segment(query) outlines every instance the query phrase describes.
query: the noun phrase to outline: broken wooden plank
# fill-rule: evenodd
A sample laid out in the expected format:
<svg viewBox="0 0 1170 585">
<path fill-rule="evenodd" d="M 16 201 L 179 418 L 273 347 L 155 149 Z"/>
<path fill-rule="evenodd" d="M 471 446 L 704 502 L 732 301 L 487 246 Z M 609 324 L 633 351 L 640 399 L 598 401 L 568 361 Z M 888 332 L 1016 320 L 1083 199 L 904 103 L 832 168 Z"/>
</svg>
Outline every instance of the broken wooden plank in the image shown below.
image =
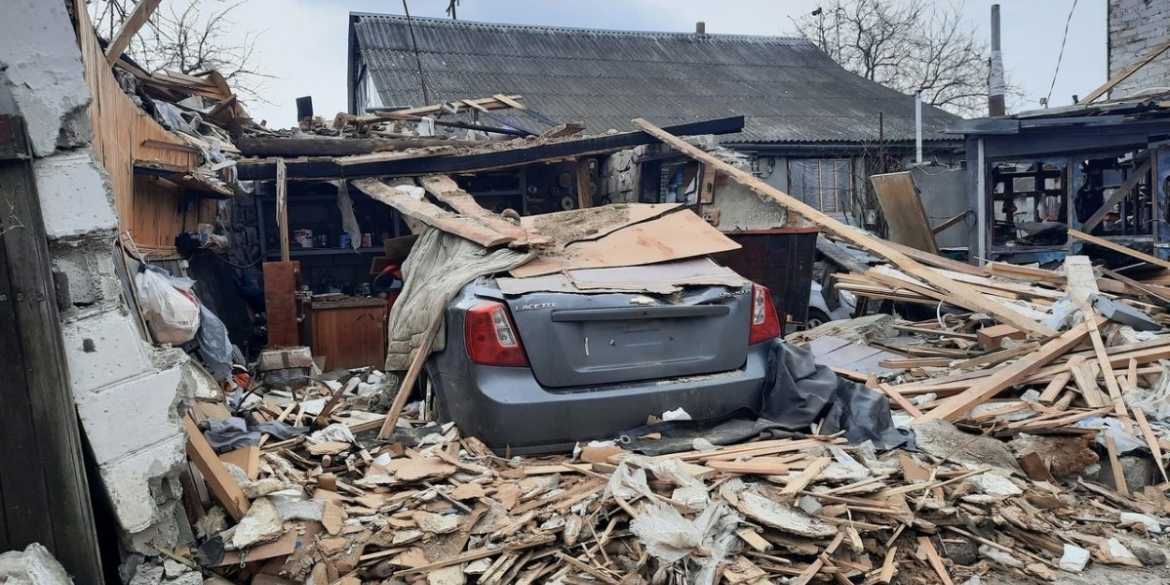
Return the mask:
<svg viewBox="0 0 1170 585">
<path fill-rule="evenodd" d="M 558 538 L 554 535 L 541 537 L 527 542 L 510 544 L 496 548 L 483 548 L 450 557 L 444 560 L 397 571 L 392 575 L 398 577 L 419 573 L 425 574 L 440 569 L 451 566 L 473 561 L 503 553 L 509 553 L 545 545 L 553 542 Z"/>
<path fill-rule="evenodd" d="M 1170 41 L 1166 41 L 1154 47 L 1148 52 L 1127 66 L 1100 86 L 1092 91 L 1076 103 L 1079 105 L 1086 105 L 1090 104 L 1113 89 L 1116 86 L 1162 54 L 1170 48 Z"/>
<path fill-rule="evenodd" d="M 904 271 L 951 295 L 954 303 L 974 311 L 982 311 L 1018 328 L 1045 337 L 1053 335 L 1055 331 L 1003 305 L 988 299 L 969 285 L 955 281 L 921 264 L 882 240 L 837 220 L 768 184 L 748 172 L 738 168 L 641 119 L 632 121 L 647 133 L 696 160 L 706 163 L 756 193 L 768 197 L 829 231 L 838 237 L 863 248 L 886 259 Z"/>
<path fill-rule="evenodd" d="M 390 186 L 377 179 L 360 179 L 352 182 L 354 186 L 371 197 L 388 205 L 405 215 L 434 227 L 470 240 L 488 248 L 510 244 L 515 241 L 514 237 L 499 232 L 475 218 L 446 211 L 426 201 L 414 199 L 407 191 L 399 190 L 398 186 L 411 187 L 422 190 L 411 182 L 401 185 Z"/>
<path fill-rule="evenodd" d="M 476 218 L 487 227 L 513 239 L 512 246 L 528 244 L 529 238 L 527 231 L 518 225 L 509 221 L 502 216 L 482 207 L 471 194 L 460 188 L 456 182 L 446 175 L 432 175 L 417 179 L 419 184 L 429 193 L 442 202 L 452 207 L 457 213 Z"/>
<path fill-rule="evenodd" d="M 120 29 L 107 46 L 106 53 L 107 62 L 111 66 L 116 63 L 129 45 L 133 38 L 147 21 L 160 4 L 162 0 L 142 0 L 134 8 L 122 25 Z"/>
<path fill-rule="evenodd" d="M 1076 230 L 1068 230 L 1068 233 L 1071 238 L 1111 250 L 1148 263 L 1164 268 L 1170 268 L 1170 263 L 1154 256 L 1132 249 L 1123 245 Z"/>
<path fill-rule="evenodd" d="M 208 483 L 217 498 L 232 518 L 238 522 L 248 511 L 250 503 L 246 496 L 219 459 L 199 428 L 189 416 L 183 416 L 183 423 L 188 436 L 186 451 L 188 456 Z"/>
<path fill-rule="evenodd" d="M 923 413 L 904 396 L 888 384 L 883 383 L 878 385 L 878 389 L 885 394 L 892 401 L 896 404 L 904 411 L 911 416 L 916 418 L 921 417 Z"/>
<path fill-rule="evenodd" d="M 1117 449 L 1111 433 L 1105 432 L 1104 437 L 1106 448 L 1108 454 L 1111 471 L 1114 479 L 1115 489 L 1121 496 L 1128 497 L 1130 494 L 1124 474 L 1124 471 L 1120 463 Z"/>
<path fill-rule="evenodd" d="M 812 462 L 802 473 L 788 482 L 779 494 L 781 498 L 789 498 L 794 497 L 816 479 L 819 475 L 832 461 L 832 457 L 820 457 Z"/>
<path fill-rule="evenodd" d="M 1015 328 L 1009 325 L 997 325 L 983 328 L 976 331 L 976 337 L 980 344 L 989 350 L 997 349 L 1001 346 L 1004 339 L 1024 340 L 1027 336 L 1026 333 Z"/>
<path fill-rule="evenodd" d="M 1043 344 L 1039 349 L 972 386 L 964 392 L 942 401 L 939 406 L 919 418 L 927 420 L 936 419 L 955 420 L 975 406 L 984 402 L 1034 371 L 1050 362 L 1081 342 L 1088 333 L 1088 326 L 1084 322 L 1065 333 Z"/>
<path fill-rule="evenodd" d="M 931 568 L 935 571 L 943 585 L 953 585 L 953 582 L 942 560 L 929 537 L 918 537 L 919 549 L 919 558 L 925 558 Z"/>
</svg>

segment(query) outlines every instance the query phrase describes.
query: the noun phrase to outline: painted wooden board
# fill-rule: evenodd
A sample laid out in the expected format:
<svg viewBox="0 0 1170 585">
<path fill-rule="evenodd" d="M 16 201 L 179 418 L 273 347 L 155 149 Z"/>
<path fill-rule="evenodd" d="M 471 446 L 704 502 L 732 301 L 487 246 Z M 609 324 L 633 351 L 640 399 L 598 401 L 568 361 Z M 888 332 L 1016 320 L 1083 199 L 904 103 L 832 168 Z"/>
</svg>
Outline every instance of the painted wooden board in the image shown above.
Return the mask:
<svg viewBox="0 0 1170 585">
<path fill-rule="evenodd" d="M 934 254 L 938 254 L 938 248 L 918 191 L 909 172 L 899 172 L 871 176 L 870 180 L 883 211 L 890 233 L 890 240 Z"/>
</svg>

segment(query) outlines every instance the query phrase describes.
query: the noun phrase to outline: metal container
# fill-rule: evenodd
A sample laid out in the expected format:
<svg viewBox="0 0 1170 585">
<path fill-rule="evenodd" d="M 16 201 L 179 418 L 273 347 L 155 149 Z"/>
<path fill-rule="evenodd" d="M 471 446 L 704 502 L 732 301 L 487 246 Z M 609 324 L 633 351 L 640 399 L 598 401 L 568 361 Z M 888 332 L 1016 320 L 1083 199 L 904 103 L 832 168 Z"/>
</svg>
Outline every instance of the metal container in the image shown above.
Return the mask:
<svg viewBox="0 0 1170 585">
<path fill-rule="evenodd" d="M 816 240 L 820 228 L 783 228 L 726 233 L 728 237 L 741 245 L 741 249 L 717 254 L 713 257 L 722 264 L 734 270 L 742 276 L 768 288 L 782 324 L 790 322 L 802 323 L 806 320 L 816 251 Z"/>
</svg>

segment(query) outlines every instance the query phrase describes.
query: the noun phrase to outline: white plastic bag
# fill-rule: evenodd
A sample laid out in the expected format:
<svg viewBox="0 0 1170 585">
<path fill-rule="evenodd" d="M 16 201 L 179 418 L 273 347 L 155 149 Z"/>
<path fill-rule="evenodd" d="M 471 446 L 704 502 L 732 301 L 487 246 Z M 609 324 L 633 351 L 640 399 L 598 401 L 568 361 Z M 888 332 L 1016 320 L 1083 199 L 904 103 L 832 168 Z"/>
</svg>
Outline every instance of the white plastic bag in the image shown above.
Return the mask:
<svg viewBox="0 0 1170 585">
<path fill-rule="evenodd" d="M 191 290 L 194 280 L 169 276 L 163 271 L 148 266 L 145 270 L 139 271 L 135 278 L 140 306 L 157 343 L 166 343 L 178 345 L 191 341 L 198 332 L 200 325 L 200 307 Z"/>
</svg>

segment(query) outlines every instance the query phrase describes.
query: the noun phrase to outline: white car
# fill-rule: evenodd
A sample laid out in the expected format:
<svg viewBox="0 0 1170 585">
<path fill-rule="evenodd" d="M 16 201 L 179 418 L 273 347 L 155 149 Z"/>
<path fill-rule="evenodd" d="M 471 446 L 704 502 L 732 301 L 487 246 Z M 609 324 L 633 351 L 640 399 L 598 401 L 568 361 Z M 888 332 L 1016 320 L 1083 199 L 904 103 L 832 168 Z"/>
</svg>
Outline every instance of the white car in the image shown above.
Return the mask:
<svg viewBox="0 0 1170 585">
<path fill-rule="evenodd" d="M 838 290 L 838 308 L 830 311 L 823 294 L 822 285 L 814 280 L 811 284 L 809 307 L 805 322 L 805 329 L 812 329 L 824 323 L 836 320 L 853 318 L 857 303 L 857 298 L 851 291 Z"/>
</svg>

